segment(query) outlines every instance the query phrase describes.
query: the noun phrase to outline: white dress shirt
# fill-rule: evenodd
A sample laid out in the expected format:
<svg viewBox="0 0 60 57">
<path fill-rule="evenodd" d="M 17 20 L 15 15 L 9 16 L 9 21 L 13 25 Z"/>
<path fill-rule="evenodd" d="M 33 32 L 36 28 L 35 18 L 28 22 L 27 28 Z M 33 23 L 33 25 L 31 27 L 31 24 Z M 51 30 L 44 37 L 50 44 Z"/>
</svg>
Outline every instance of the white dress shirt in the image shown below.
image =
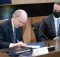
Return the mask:
<svg viewBox="0 0 60 57">
<path fill-rule="evenodd" d="M 56 35 L 57 37 L 58 32 L 58 28 L 59 26 L 57 21 L 59 20 L 60 23 L 60 17 L 58 18 L 57 18 L 54 16 L 53 15 L 54 19 L 55 27 Z"/>
<path fill-rule="evenodd" d="M 15 43 L 10 43 L 9 47 L 11 47 L 15 46 Z M 12 21 L 11 20 L 13 32 L 14 34 L 14 25 Z M 23 41 L 19 41 L 17 38 L 17 43 L 20 42 L 21 42 Z"/>
<path fill-rule="evenodd" d="M 10 43 L 9 47 L 13 47 L 15 43 Z M 13 33 L 14 31 L 14 25 L 12 21 L 11 20 L 12 25 Z"/>
</svg>

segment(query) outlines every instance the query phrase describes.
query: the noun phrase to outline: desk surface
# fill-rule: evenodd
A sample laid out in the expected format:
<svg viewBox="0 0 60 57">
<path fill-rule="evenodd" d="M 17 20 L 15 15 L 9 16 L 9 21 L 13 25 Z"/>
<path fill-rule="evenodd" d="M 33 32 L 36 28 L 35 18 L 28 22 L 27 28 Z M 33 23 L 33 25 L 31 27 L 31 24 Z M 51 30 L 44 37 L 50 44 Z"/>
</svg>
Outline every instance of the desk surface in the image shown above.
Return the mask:
<svg viewBox="0 0 60 57">
<path fill-rule="evenodd" d="M 56 47 L 55 50 L 48 53 L 48 54 L 40 55 L 40 56 L 33 56 L 33 57 L 60 57 L 60 40 L 51 40 L 49 42 L 51 46 L 55 46 Z M 18 57 L 32 57 L 31 54 L 30 55 L 24 56 L 23 55 L 19 55 Z M 45 42 L 45 46 L 48 46 L 48 41 Z M 1 55 L 2 53 L 0 53 L 0 57 L 4 57 Z M 5 57 L 7 57 L 6 55 Z M 10 57 L 9 55 L 8 57 Z M 57 44 L 57 45 L 56 44 Z M 57 47 L 56 46 L 57 46 Z M 4 54 L 4 53 L 3 53 Z"/>
</svg>

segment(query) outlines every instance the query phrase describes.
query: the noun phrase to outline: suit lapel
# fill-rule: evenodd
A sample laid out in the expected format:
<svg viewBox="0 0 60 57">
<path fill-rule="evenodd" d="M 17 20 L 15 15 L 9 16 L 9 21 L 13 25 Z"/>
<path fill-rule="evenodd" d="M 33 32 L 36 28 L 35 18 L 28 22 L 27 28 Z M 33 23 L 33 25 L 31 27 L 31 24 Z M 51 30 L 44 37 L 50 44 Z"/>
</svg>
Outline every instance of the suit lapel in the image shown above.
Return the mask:
<svg viewBox="0 0 60 57">
<path fill-rule="evenodd" d="M 52 29 L 55 35 L 56 35 L 56 33 L 54 21 L 53 14 L 50 19 L 51 21 Z"/>
<path fill-rule="evenodd" d="M 21 41 L 22 40 L 23 42 L 23 27 L 18 27 L 20 28 L 15 28 L 16 32 L 16 40 L 17 40 Z M 13 42 L 13 30 L 11 20 L 9 20 L 8 23 L 8 27 L 9 35 L 11 39 L 11 42 Z M 16 42 L 17 42 L 18 41 L 16 41 Z"/>
<path fill-rule="evenodd" d="M 13 32 L 11 20 L 9 20 L 8 23 L 8 27 L 9 35 L 12 43 L 13 41 Z"/>
</svg>

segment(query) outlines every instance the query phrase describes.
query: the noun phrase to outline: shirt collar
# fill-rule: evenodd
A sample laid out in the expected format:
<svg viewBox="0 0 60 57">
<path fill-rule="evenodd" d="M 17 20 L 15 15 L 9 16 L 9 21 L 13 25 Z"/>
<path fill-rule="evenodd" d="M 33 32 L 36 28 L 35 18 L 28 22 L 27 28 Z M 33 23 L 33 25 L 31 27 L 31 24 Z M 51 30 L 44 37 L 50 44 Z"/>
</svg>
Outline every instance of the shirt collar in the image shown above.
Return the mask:
<svg viewBox="0 0 60 57">
<path fill-rule="evenodd" d="M 56 18 L 53 14 L 54 19 L 60 19 L 60 17 L 58 18 Z"/>
<path fill-rule="evenodd" d="M 13 30 L 14 32 L 14 28 L 13 19 L 11 21 Z"/>
<path fill-rule="evenodd" d="M 55 21 L 58 21 L 58 19 L 60 23 L 60 17 L 58 18 L 57 18 L 53 15 Z"/>
</svg>

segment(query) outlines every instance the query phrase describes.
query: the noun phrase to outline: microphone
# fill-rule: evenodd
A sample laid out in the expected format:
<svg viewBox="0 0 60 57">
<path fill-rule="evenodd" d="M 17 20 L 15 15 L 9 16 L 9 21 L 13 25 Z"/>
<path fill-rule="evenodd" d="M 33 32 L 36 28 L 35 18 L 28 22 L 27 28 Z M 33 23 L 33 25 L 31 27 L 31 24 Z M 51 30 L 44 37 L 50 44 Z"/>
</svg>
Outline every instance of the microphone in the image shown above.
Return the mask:
<svg viewBox="0 0 60 57">
<path fill-rule="evenodd" d="M 55 47 L 54 46 L 50 46 L 49 40 L 47 36 L 38 28 L 40 26 L 41 28 L 40 23 L 39 23 L 37 24 L 33 25 L 35 24 L 32 25 L 34 31 L 34 29 L 35 29 L 39 31 L 48 41 L 47 42 L 49 52 L 50 51 L 56 50 L 55 49 Z"/>
<path fill-rule="evenodd" d="M 39 29 L 35 27 L 33 27 L 33 31 L 35 29 L 39 31 L 48 41 L 48 47 L 50 47 L 49 40 L 47 36 Z"/>
</svg>

